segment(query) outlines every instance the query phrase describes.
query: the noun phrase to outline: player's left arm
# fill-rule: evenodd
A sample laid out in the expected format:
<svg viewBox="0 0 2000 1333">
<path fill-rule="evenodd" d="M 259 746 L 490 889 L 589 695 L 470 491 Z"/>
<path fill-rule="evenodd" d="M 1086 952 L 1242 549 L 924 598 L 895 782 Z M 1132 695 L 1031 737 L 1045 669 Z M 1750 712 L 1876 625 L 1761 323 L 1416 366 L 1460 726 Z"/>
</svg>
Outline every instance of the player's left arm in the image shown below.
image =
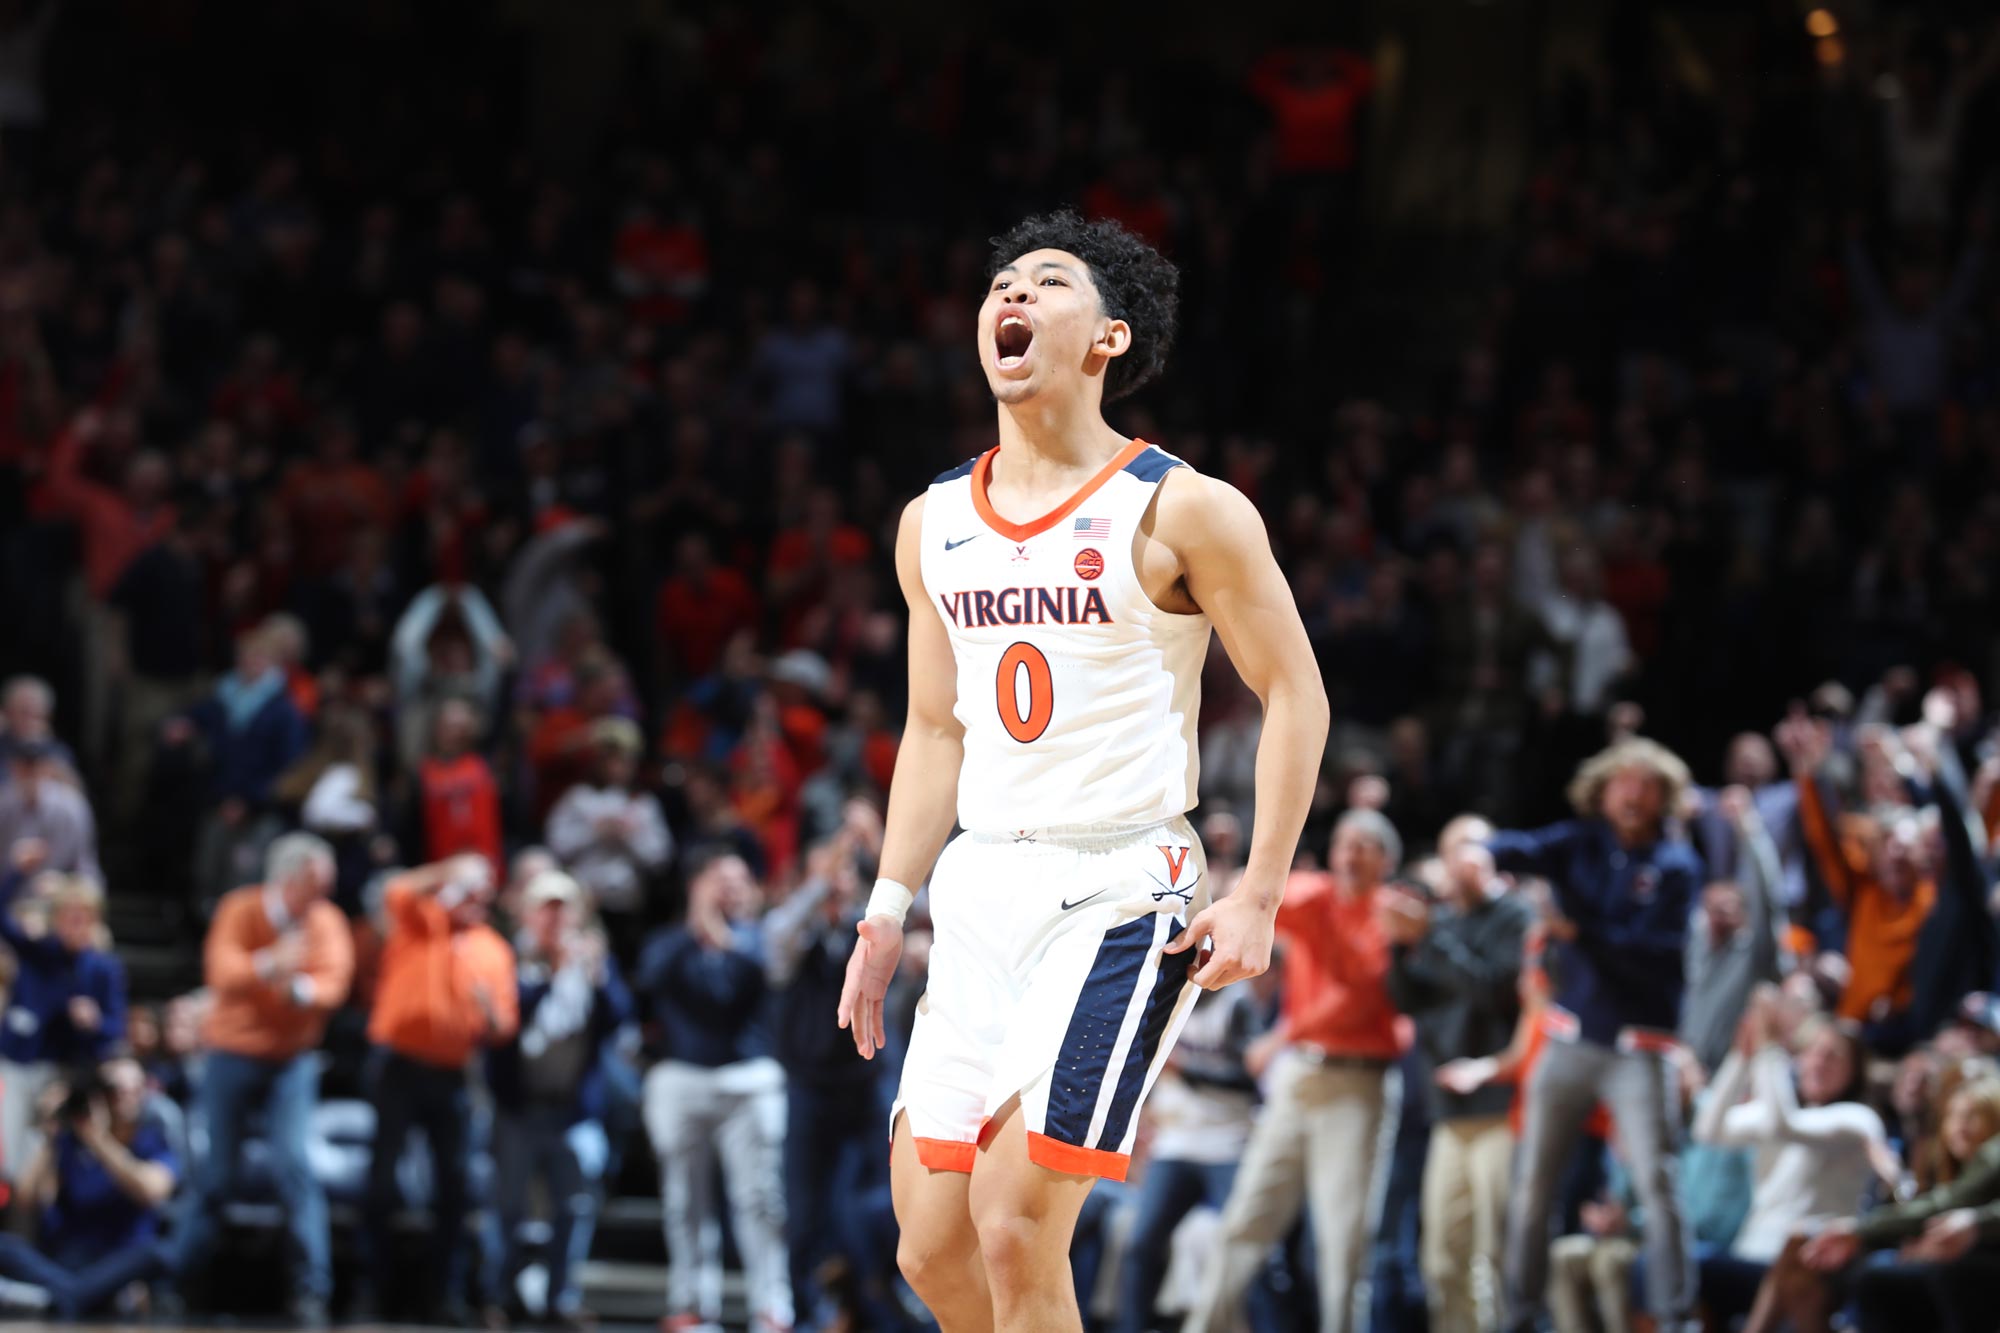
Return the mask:
<svg viewBox="0 0 2000 1333">
<path fill-rule="evenodd" d="M 1212 989 L 1261 973 L 1269 966 L 1276 915 L 1315 788 L 1328 729 L 1329 711 L 1323 680 L 1288 584 L 1275 559 L 1261 515 L 1243 494 L 1224 482 L 1177 468 L 1162 481 L 1156 504 L 1155 539 L 1177 555 L 1187 595 L 1209 616 L 1234 666 L 1264 707 L 1256 765 L 1256 812 L 1249 857 L 1235 891 L 1199 914 L 1168 948 L 1176 953 L 1209 938 L 1212 951 L 1194 973 L 1196 983 Z"/>
</svg>

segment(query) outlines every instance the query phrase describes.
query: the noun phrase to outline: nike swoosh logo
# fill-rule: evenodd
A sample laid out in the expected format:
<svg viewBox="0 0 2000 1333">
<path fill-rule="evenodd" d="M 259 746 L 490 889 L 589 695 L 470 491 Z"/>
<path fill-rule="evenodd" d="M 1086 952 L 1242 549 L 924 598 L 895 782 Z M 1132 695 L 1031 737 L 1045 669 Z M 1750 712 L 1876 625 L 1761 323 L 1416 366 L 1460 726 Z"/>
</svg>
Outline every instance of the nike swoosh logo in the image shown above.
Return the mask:
<svg viewBox="0 0 2000 1333">
<path fill-rule="evenodd" d="M 963 545 L 975 539 L 982 534 L 975 533 L 971 536 L 955 541 L 947 539 L 944 545 L 944 549 L 948 552 L 954 550 Z"/>
<path fill-rule="evenodd" d="M 1061 905 L 1061 910 L 1067 911 L 1085 904 L 1097 898 L 1110 891 L 1107 887 L 1074 902 L 1064 900 Z"/>
</svg>

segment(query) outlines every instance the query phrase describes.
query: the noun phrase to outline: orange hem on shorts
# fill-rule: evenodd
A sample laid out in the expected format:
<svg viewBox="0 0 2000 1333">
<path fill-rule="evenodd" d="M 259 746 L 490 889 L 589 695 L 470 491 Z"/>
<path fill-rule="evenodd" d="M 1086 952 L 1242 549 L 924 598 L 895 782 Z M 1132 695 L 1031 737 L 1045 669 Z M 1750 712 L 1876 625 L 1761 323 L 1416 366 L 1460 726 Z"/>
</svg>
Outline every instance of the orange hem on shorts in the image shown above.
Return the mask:
<svg viewBox="0 0 2000 1333">
<path fill-rule="evenodd" d="M 1028 1157 L 1035 1164 L 1068 1174 L 1094 1176 L 1122 1183 L 1127 1175 L 1130 1159 L 1128 1154 L 1087 1148 L 1059 1141 L 1043 1134 L 1030 1131 L 1027 1136 Z"/>
<path fill-rule="evenodd" d="M 943 1170 L 971 1174 L 976 1157 L 977 1143 L 918 1137 L 913 1138 L 920 1164 L 932 1170 Z"/>
</svg>

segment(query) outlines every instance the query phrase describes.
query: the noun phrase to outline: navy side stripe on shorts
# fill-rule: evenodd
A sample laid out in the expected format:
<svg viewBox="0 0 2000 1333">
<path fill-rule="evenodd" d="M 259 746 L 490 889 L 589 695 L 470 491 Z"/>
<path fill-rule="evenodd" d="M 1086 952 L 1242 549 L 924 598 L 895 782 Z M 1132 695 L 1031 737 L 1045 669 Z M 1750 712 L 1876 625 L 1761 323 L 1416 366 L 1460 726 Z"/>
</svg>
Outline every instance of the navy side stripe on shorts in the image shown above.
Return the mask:
<svg viewBox="0 0 2000 1333">
<path fill-rule="evenodd" d="M 1162 955 L 1144 1011 L 1118 1080 L 1096 1148 L 1113 1153 L 1119 1152 L 1144 1087 L 1146 1077 L 1170 1020 L 1188 982 L 1187 962 L 1195 956 L 1191 953 L 1179 955 Z M 1176 918 L 1167 938 L 1177 935 L 1185 924 Z"/>
<path fill-rule="evenodd" d="M 1107 931 L 1079 994 L 1051 1079 L 1044 1133 L 1052 1139 L 1083 1148 L 1121 1028 L 1154 942 L 1155 917 L 1148 915 Z"/>
</svg>

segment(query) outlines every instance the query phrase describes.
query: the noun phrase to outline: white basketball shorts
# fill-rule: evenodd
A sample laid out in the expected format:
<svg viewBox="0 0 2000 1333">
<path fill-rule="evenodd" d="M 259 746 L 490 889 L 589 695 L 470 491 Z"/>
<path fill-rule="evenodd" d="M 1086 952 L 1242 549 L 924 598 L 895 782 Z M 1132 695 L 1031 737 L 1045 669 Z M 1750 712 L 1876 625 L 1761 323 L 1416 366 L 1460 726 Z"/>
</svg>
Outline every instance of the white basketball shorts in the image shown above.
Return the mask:
<svg viewBox="0 0 2000 1333">
<path fill-rule="evenodd" d="M 1191 1010 L 1197 989 L 1188 979 L 1195 950 L 1165 956 L 1162 949 L 1210 899 L 1204 854 L 1185 817 L 1150 827 L 1024 832 L 1018 835 L 961 834 L 946 847 L 931 878 L 930 902 L 935 931 L 926 993 L 920 1002 L 893 1115 L 907 1115 L 920 1162 L 934 1169 L 970 1172 L 990 1120 L 1018 1093 L 1032 1161 L 1059 1172 L 1124 1180 L 1142 1103 Z"/>
</svg>

